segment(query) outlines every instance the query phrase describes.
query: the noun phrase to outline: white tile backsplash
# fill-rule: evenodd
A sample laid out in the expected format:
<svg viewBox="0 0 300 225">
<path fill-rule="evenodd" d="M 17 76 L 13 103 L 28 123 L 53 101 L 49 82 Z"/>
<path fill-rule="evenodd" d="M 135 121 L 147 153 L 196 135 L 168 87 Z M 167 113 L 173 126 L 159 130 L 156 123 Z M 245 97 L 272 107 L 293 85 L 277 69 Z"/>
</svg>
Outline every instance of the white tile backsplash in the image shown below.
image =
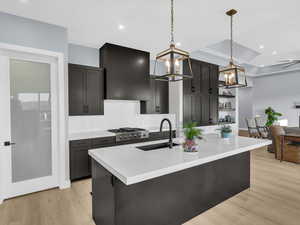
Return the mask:
<svg viewBox="0 0 300 225">
<path fill-rule="evenodd" d="M 148 128 L 159 127 L 160 123 L 163 118 L 169 118 L 171 121 L 174 127 L 176 127 L 175 116 L 174 114 L 154 114 L 140 115 L 140 102 L 138 101 L 109 100 L 104 100 L 104 116 L 69 116 L 69 133 L 86 132 L 90 131 L 105 130 L 116 128 L 125 127 L 135 127 Z"/>
</svg>

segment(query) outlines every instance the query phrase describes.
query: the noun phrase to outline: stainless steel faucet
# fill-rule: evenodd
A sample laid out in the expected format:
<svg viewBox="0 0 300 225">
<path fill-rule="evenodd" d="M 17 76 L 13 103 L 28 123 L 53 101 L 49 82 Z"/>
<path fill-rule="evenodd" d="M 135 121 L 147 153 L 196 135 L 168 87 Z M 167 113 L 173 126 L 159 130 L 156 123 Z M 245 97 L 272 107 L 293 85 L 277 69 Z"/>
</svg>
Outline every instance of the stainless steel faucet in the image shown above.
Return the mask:
<svg viewBox="0 0 300 225">
<path fill-rule="evenodd" d="M 169 148 L 172 148 L 173 147 L 172 132 L 173 134 L 172 129 L 172 125 L 170 120 L 166 118 L 165 118 L 161 121 L 160 128 L 160 132 L 162 132 L 163 126 L 163 125 L 165 121 L 168 122 L 169 126 Z"/>
</svg>

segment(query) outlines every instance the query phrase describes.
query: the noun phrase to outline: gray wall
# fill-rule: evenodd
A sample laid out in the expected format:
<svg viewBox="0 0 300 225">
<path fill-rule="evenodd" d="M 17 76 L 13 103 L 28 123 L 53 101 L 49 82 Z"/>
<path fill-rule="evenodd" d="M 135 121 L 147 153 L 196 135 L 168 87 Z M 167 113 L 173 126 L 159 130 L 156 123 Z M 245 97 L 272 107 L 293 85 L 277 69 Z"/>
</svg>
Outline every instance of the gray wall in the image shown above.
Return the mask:
<svg viewBox="0 0 300 225">
<path fill-rule="evenodd" d="M 83 65 L 90 66 L 99 67 L 99 50 L 95 48 L 86 47 L 78 45 L 73 44 L 69 44 L 68 48 L 69 50 L 69 58 L 68 62 L 70 63 Z"/>
<path fill-rule="evenodd" d="M 99 49 L 82 46 L 74 44 L 70 44 L 68 45 L 69 55 L 68 62 L 70 63 L 84 65 L 89 66 L 93 66 L 98 67 L 99 65 Z M 158 75 L 165 73 L 165 68 L 163 64 L 158 62 L 157 65 L 156 71 Z M 153 74 L 154 70 L 155 60 L 150 60 L 150 74 Z"/>
<path fill-rule="evenodd" d="M 239 108 L 239 128 L 247 128 L 246 122 L 245 119 L 248 118 L 252 118 L 253 116 L 253 88 L 251 87 L 247 88 L 240 88 L 238 92 Z"/>
<path fill-rule="evenodd" d="M 284 115 L 280 119 L 288 119 L 288 126 L 299 126 L 299 121 L 300 109 L 295 109 L 295 102 L 300 102 L 300 74 L 299 70 L 294 72 L 288 72 L 280 74 L 265 76 L 257 77 L 253 78 L 253 88 L 243 88 L 239 90 L 239 128 L 246 128 L 245 118 L 247 117 L 264 116 L 264 110 L 269 106 L 273 108 Z"/>
<path fill-rule="evenodd" d="M 4 13 L 0 11 L 0 28 L 1 26 L 0 42 L 35 48 L 49 50 L 64 53 L 67 59 L 68 47 L 68 40 L 67 29 L 62 27 L 40 22 L 33 20 Z"/>
<path fill-rule="evenodd" d="M 288 119 L 289 126 L 299 126 L 299 116 L 300 110 L 295 108 L 294 103 L 300 101 L 300 71 L 296 72 L 291 72 L 280 74 L 281 75 L 265 76 L 259 77 L 254 79 L 253 102 L 254 115 L 264 115 L 264 109 L 270 106 L 279 112 L 283 114 L 282 118 Z"/>
</svg>

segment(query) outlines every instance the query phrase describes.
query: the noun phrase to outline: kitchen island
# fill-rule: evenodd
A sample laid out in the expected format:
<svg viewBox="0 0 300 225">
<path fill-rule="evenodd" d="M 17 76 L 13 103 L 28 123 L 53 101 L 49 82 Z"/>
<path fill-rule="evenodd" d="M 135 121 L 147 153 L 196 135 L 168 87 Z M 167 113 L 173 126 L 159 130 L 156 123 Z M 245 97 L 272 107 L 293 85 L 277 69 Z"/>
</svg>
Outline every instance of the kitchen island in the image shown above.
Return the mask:
<svg viewBox="0 0 300 225">
<path fill-rule="evenodd" d="M 164 148 L 148 151 L 141 150 L 136 147 L 166 142 L 168 141 L 159 141 L 119 146 L 90 150 L 89 153 L 92 158 L 92 173 L 93 217 L 97 225 L 180 225 L 223 201 L 250 187 L 250 151 L 271 144 L 270 140 L 255 139 L 237 136 L 229 139 L 222 139 L 215 135 L 207 135 L 199 143 L 200 148 L 197 154 L 184 153 L 181 146 L 176 146 L 172 149 Z M 174 139 L 174 143 L 179 143 L 181 139 Z"/>
</svg>

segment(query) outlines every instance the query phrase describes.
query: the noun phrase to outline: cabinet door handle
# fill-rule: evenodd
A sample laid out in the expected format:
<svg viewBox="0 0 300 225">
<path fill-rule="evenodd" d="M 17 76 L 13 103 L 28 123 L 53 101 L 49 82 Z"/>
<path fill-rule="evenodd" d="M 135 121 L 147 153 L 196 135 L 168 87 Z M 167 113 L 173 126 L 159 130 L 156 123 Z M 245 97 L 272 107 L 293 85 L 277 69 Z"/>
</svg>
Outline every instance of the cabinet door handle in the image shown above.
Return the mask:
<svg viewBox="0 0 300 225">
<path fill-rule="evenodd" d="M 5 146 L 9 146 L 17 144 L 9 141 L 6 141 L 2 144 Z"/>
</svg>

